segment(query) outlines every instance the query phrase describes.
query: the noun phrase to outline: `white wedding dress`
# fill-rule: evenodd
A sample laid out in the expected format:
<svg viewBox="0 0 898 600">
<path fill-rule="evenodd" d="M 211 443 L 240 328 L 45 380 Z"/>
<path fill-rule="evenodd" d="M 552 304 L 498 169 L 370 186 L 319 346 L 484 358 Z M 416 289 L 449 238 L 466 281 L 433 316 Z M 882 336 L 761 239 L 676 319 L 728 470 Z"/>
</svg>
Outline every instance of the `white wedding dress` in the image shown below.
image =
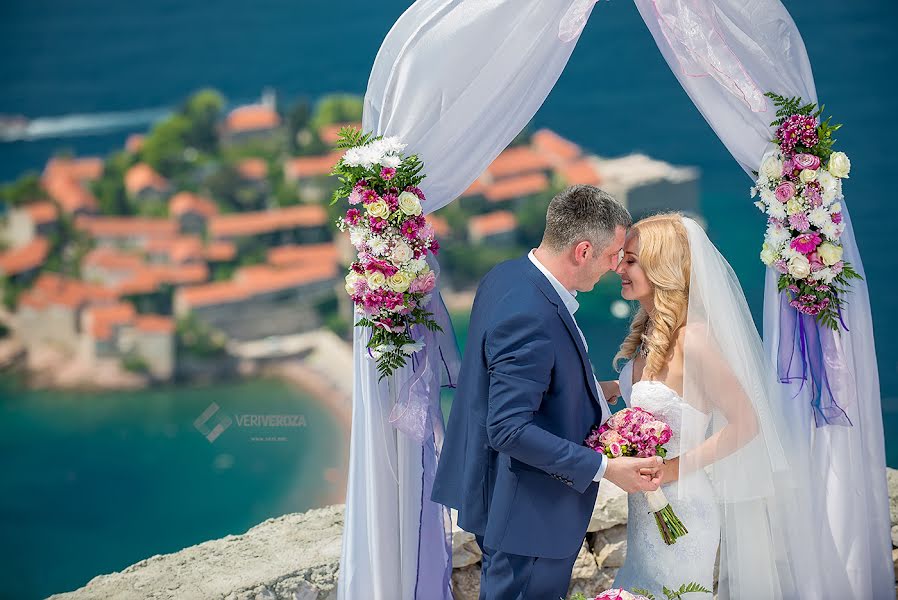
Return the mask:
<svg viewBox="0 0 898 600">
<path fill-rule="evenodd" d="M 713 574 L 720 538 L 720 522 L 718 507 L 710 481 L 704 471 L 698 471 L 686 477 L 691 479 L 687 498 L 678 498 L 678 481 L 661 486 L 674 510 L 688 530 L 688 534 L 669 546 L 664 543 L 643 493 L 630 493 L 628 497 L 627 551 L 625 562 L 618 572 L 613 587 L 631 590 L 638 588 L 648 590 L 659 598 L 663 598 L 662 587 L 676 589 L 687 583 L 694 582 L 713 590 Z M 682 410 L 694 411 L 708 425 L 710 417 L 685 403 L 676 392 L 661 382 L 648 380 L 632 383 L 633 362 L 629 361 L 620 373 L 621 394 L 628 407 L 638 407 L 650 412 L 671 426 L 674 435 L 665 446 L 669 459 L 690 448 L 680 448 L 680 423 Z M 685 599 L 711 597 L 707 594 L 692 593 L 684 595 Z"/>
</svg>

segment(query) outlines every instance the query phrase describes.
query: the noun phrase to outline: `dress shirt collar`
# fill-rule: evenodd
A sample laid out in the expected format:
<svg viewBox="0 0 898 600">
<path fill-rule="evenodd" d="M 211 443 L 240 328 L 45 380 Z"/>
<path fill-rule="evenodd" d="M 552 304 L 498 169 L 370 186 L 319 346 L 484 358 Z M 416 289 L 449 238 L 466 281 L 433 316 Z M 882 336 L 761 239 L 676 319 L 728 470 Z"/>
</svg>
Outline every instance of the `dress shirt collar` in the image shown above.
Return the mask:
<svg viewBox="0 0 898 600">
<path fill-rule="evenodd" d="M 535 257 L 533 248 L 528 254 L 530 261 L 541 271 L 551 284 L 558 294 L 569 311 L 572 316 L 579 307 L 579 303 L 575 297 L 577 292 L 566 289 L 548 269 Z"/>
</svg>

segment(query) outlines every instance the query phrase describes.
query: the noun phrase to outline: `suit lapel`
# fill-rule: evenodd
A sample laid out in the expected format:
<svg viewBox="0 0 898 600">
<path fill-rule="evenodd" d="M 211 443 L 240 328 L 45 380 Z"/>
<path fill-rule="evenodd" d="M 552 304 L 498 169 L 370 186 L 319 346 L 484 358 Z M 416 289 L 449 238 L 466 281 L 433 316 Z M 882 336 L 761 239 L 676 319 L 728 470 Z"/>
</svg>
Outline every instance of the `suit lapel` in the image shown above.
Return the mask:
<svg viewBox="0 0 898 600">
<path fill-rule="evenodd" d="M 522 260 L 525 264 L 525 270 L 530 278 L 552 304 L 554 304 L 561 319 L 564 323 L 578 351 L 585 376 L 588 382 L 587 386 L 594 401 L 601 407 L 596 386 L 596 381 L 587 352 L 572 316 L 562 300 L 543 273 L 530 261 L 529 256 L 525 255 Z"/>
</svg>

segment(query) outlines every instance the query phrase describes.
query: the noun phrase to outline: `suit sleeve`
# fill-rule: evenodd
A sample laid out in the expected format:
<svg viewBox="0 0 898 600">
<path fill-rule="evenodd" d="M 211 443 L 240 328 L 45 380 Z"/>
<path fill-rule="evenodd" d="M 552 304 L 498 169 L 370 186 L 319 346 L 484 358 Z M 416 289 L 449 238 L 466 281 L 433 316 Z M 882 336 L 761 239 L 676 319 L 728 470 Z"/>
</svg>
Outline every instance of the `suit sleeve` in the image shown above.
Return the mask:
<svg viewBox="0 0 898 600">
<path fill-rule="evenodd" d="M 485 353 L 489 375 L 489 395 L 486 427 L 490 446 L 566 482 L 582 494 L 586 490 L 604 464 L 604 456 L 585 446 L 557 436 L 533 423 L 533 415 L 540 407 L 544 394 L 549 388 L 554 361 L 554 350 L 545 328 L 535 315 L 509 315 L 486 334 Z"/>
</svg>

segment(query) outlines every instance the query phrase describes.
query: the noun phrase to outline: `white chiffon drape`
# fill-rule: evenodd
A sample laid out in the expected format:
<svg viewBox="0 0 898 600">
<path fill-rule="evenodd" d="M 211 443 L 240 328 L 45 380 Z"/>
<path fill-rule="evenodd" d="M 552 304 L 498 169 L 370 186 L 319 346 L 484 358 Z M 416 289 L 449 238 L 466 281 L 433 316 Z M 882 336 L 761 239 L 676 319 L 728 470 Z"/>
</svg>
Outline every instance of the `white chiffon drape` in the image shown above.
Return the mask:
<svg viewBox="0 0 898 600">
<path fill-rule="evenodd" d="M 768 91 L 817 103 L 816 87 L 804 43 L 793 20 L 779 0 L 634 0 L 660 50 L 682 86 L 729 151 L 749 175 L 758 168 L 772 136 L 770 123 L 775 117 L 775 107 L 762 94 Z M 819 572 L 848 569 L 848 589 L 828 589 L 829 597 L 891 599 L 895 597 L 894 568 L 891 559 L 890 522 L 880 393 L 869 299 L 866 281 L 855 281 L 842 317 L 851 331 L 841 333 L 844 355 L 854 379 L 845 391 L 846 411 L 854 426 L 815 426 L 809 385 L 799 392 L 800 383 L 782 384 L 782 400 L 792 412 L 792 433 L 806 444 L 810 458 L 810 496 L 816 505 L 809 507 L 829 544 L 813 550 Z M 778 350 L 780 303 L 773 271 L 768 268 L 764 304 L 764 344 L 771 361 L 776 362 Z M 848 196 L 842 203 L 846 227 L 842 240 L 846 259 L 863 275 L 863 268 L 849 217 L 851 180 L 843 186 Z M 763 222 L 757 224 L 760 243 Z"/>
<path fill-rule="evenodd" d="M 425 212 L 430 213 L 457 198 L 529 122 L 549 93 L 567 63 L 577 39 L 562 43 L 557 37 L 562 18 L 573 0 L 418 0 L 399 18 L 381 46 L 372 69 L 365 98 L 362 127 L 366 131 L 400 137 L 423 160 L 427 177 L 420 186 L 426 195 Z M 429 500 L 430 490 L 421 488 L 425 461 L 434 459 L 439 450 L 439 435 L 426 441 L 423 448 L 389 423 L 394 395 L 385 380 L 379 383 L 373 364 L 365 355 L 366 331 L 355 327 L 353 411 L 350 458 L 343 543 L 338 586 L 338 599 L 370 598 L 374 600 L 439 599 L 452 597 L 438 564 L 418 562 L 433 553 L 435 540 L 422 539 L 422 519 L 439 518 Z M 397 383 L 409 379 L 411 370 L 409 366 L 396 373 Z"/>
<path fill-rule="evenodd" d="M 372 67 L 364 104 L 363 129 L 399 137 L 425 161 L 425 212 L 431 212 L 455 200 L 528 123 L 560 77 L 596 0 L 418 0 L 402 15 L 386 37 Z M 773 110 L 762 93 L 769 90 L 816 101 L 813 77 L 800 33 L 779 0 L 634 0 L 680 84 L 745 171 L 756 169 L 768 144 Z M 422 485 L 425 464 L 439 453 L 438 434 L 419 445 L 389 424 L 393 393 L 365 355 L 365 331 L 355 328 L 353 414 L 345 525 L 338 589 L 340 600 L 361 597 L 383 600 L 448 598 L 450 593 L 442 571 L 449 556 L 419 562 L 432 540 L 422 540 L 422 519 L 440 519 Z M 852 331 L 845 335 L 845 352 L 856 374 L 852 428 L 814 427 L 809 399 L 799 396 L 789 405 L 795 409 L 794 434 L 805 440 L 816 459 L 813 496 L 837 551 L 820 555 L 819 568 L 846 568 L 852 573 L 851 589 L 835 597 L 894 598 L 879 388 L 866 283 L 857 283 L 845 317 Z M 773 357 L 778 315 L 775 290 L 768 287 L 765 303 L 765 340 Z M 844 239 L 847 258 L 863 273 L 849 219 Z M 410 367 L 396 373 L 399 382 L 409 379 Z"/>
</svg>

